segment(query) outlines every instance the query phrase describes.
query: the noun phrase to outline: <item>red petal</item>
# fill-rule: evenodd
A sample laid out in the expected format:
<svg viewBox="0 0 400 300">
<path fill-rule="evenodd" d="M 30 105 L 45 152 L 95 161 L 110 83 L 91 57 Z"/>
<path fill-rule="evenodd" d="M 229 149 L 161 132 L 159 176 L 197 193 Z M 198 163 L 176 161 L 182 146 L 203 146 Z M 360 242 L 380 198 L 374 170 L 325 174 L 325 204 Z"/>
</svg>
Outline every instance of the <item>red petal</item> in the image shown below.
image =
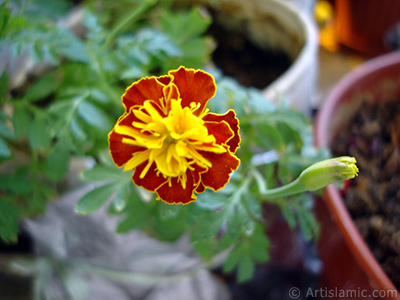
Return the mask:
<svg viewBox="0 0 400 300">
<path fill-rule="evenodd" d="M 204 151 L 198 151 L 202 156 L 207 159 L 212 163 L 212 167 L 205 173 L 201 174 L 201 180 L 205 187 L 211 188 L 216 191 L 224 187 L 229 181 L 231 172 L 238 169 L 240 164 L 240 160 L 235 156 L 229 152 L 218 154 L 208 152 Z"/>
<path fill-rule="evenodd" d="M 159 99 L 163 97 L 163 89 L 165 85 L 171 81 L 171 77 L 167 76 L 157 78 L 155 77 L 147 77 L 135 82 L 129 87 L 127 88 L 125 92 L 122 96 L 122 102 L 125 107 L 126 111 L 129 111 L 130 107 L 137 105 L 143 105 L 145 100 L 153 100 L 160 105 Z"/>
<path fill-rule="evenodd" d="M 207 122 L 221 122 L 223 121 L 227 122 L 234 133 L 234 135 L 229 141 L 228 139 L 227 145 L 229 146 L 229 150 L 234 154 L 239 147 L 240 141 L 241 141 L 239 133 L 239 121 L 236 117 L 236 115 L 234 111 L 233 110 L 229 110 L 228 112 L 223 115 L 216 114 L 210 113 L 206 114 L 203 118 L 204 121 L 206 121 L 206 125 L 207 127 Z"/>
<path fill-rule="evenodd" d="M 166 107 L 166 111 L 169 112 L 171 108 L 171 99 L 176 99 L 176 100 L 180 98 L 180 94 L 178 90 L 178 88 L 175 84 L 171 84 L 169 85 L 164 87 L 163 92 L 164 92 L 164 96 Z"/>
<path fill-rule="evenodd" d="M 196 186 L 194 183 L 194 180 L 192 172 L 188 170 L 186 174 L 187 174 L 186 188 L 184 190 L 180 182 L 179 183 L 177 177 L 171 177 L 171 187 L 168 182 L 159 187 L 156 191 L 160 199 L 165 202 L 171 204 L 187 204 L 196 200 L 197 198 L 194 193 Z"/>
<path fill-rule="evenodd" d="M 151 166 L 144 177 L 145 178 L 140 178 L 140 175 L 147 164 L 147 162 L 145 162 L 136 167 L 134 173 L 132 177 L 133 182 L 137 185 L 144 188 L 145 189 L 153 192 L 168 180 L 165 178 L 160 174 L 160 176 L 157 176 L 156 168 L 156 164 L 154 162 Z"/>
<path fill-rule="evenodd" d="M 196 103 L 200 103 L 200 108 L 193 113 L 196 115 L 200 115 L 207 103 L 209 99 L 215 96 L 216 92 L 216 86 L 214 78 L 209 74 L 201 70 L 187 69 L 185 67 L 181 67 L 177 70 L 169 71 L 169 75 L 171 75 L 174 77 L 173 82 L 178 87 L 182 101 L 182 107 L 190 107 L 190 103 L 194 102 Z"/>
<path fill-rule="evenodd" d="M 118 167 L 122 167 L 128 160 L 132 158 L 132 154 L 138 151 L 142 151 L 146 149 L 145 148 L 137 146 L 131 145 L 126 144 L 122 142 L 123 135 L 117 134 L 114 130 L 112 131 L 111 131 L 108 138 L 109 144 L 109 148 L 110 154 L 114 162 Z"/>
<path fill-rule="evenodd" d="M 201 182 L 198 187 L 197 187 L 195 191 L 199 194 L 204 192 L 205 191 L 205 187 Z"/>
<path fill-rule="evenodd" d="M 216 143 L 220 145 L 224 144 L 234 136 L 234 134 L 229 125 L 225 122 L 205 122 L 204 126 L 205 125 L 207 129 L 209 134 L 213 135 L 216 139 Z"/>
</svg>

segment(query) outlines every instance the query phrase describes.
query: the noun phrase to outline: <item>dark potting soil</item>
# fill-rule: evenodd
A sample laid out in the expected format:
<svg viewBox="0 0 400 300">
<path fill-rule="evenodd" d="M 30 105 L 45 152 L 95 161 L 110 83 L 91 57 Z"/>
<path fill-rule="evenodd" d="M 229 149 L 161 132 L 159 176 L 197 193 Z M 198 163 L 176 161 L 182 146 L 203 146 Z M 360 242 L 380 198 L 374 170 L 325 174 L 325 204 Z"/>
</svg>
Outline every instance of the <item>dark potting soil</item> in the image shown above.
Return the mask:
<svg viewBox="0 0 400 300">
<path fill-rule="evenodd" d="M 222 71 L 224 75 L 229 76 L 237 80 L 241 85 L 262 89 L 266 87 L 285 72 L 292 63 L 289 57 L 284 53 L 265 50 L 253 44 L 244 34 L 237 32 L 228 30 L 214 22 L 210 27 L 209 33 L 214 39 L 217 45 L 212 55 L 212 59 L 216 66 Z"/>
<path fill-rule="evenodd" d="M 350 155 L 355 157 L 360 170 L 360 175 L 351 181 L 344 194 L 346 204 L 361 234 L 371 249 L 376 258 L 398 289 L 400 288 L 400 153 L 400 100 L 384 103 L 364 103 L 351 123 L 350 130 L 342 130 L 333 146 L 333 154 L 338 156 L 343 155 Z"/>
</svg>

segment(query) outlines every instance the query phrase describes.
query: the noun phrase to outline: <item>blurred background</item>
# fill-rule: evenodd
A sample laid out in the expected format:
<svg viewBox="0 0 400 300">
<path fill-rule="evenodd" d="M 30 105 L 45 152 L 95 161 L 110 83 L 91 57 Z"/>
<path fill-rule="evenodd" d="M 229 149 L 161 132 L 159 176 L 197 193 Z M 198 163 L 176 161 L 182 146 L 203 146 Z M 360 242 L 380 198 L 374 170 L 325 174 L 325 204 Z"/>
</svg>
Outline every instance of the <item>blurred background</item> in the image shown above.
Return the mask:
<svg viewBox="0 0 400 300">
<path fill-rule="evenodd" d="M 17 245 L 0 242 L 0 300 L 40 299 L 148 299 L 202 299 L 207 300 L 220 299 L 294 299 L 286 292 L 290 286 L 317 287 L 322 266 L 315 245 L 301 238 L 298 231 L 290 234 L 286 225 L 278 224 L 278 235 L 270 234 L 278 242 L 284 233 L 291 237 L 283 243 L 296 250 L 287 257 L 274 248 L 271 255 L 284 264 L 273 264 L 256 269 L 256 276 L 253 281 L 243 284 L 231 283 L 235 280 L 217 267 L 210 274 L 189 246 L 190 242 L 185 236 L 173 244 L 156 241 L 137 231 L 122 235 L 115 235 L 116 220 L 111 218 L 104 219 L 107 209 L 103 208 L 88 216 L 76 215 L 73 210 L 76 200 L 86 194 L 94 185 L 80 187 L 81 180 L 71 175 L 60 188 L 62 196 L 59 205 L 50 204 L 46 216 L 24 221 Z M 279 102 L 283 94 L 289 105 L 297 109 L 313 120 L 330 91 L 343 76 L 368 60 L 400 49 L 400 0 L 286 0 L 218 1 L 206 1 L 208 10 L 200 10 L 201 14 L 213 17 L 216 21 L 204 35 L 213 37 L 205 42 L 212 50 L 213 66 L 220 68 L 216 75 L 230 76 L 243 85 L 259 89 L 270 101 Z M 36 59 L 16 46 L 11 49 L 3 43 L 0 48 L 0 73 L 9 70 L 8 87 L 16 98 L 22 95 L 31 82 L 45 73 L 64 56 L 82 61 L 86 59 L 64 45 L 56 48 L 57 56 L 48 49 L 42 53 L 37 43 L 29 51 Z M 60 1 L 60 8 L 55 1 L 48 5 L 49 11 L 60 13 L 61 23 L 72 30 L 77 37 L 83 37 L 81 6 L 86 5 L 105 13 L 99 17 L 98 23 L 109 24 L 122 13 L 118 1 L 72 1 Z M 152 73 L 164 72 L 153 59 L 157 55 L 173 56 L 176 50 L 158 36 L 157 46 L 145 48 L 155 55 L 150 58 L 138 50 L 134 54 L 151 66 L 147 69 L 136 62 L 122 73 L 123 80 L 130 81 Z M 12 273 L 6 263 L 8 255 L 24 256 L 33 252 L 40 257 L 74 258 L 84 267 L 67 269 L 64 265 L 50 259 L 31 261 L 20 260 L 12 265 Z M 193 58 L 190 53 L 203 51 L 202 42 L 195 42 L 184 56 L 184 62 L 200 68 L 205 60 Z M 76 173 L 93 166 L 93 160 L 79 160 L 73 162 Z M 199 271 L 196 276 L 182 277 L 169 275 L 181 268 Z M 41 295 L 32 295 L 33 291 L 48 283 L 51 287 L 46 298 Z M 90 17 L 85 22 L 96 40 L 97 21 Z M 14 1 L 2 1 L 1 6 L 3 10 L 0 31 L 9 16 L 4 11 L 5 5 Z M 106 267 L 123 269 L 128 265 L 139 273 L 115 272 Z M 35 0 L 27 1 L 15 1 L 16 6 L 32 5 L 35 9 Z M 275 50 L 267 53 L 272 56 L 265 57 L 265 49 L 284 49 L 284 55 L 277 55 Z M 180 28 L 182 35 L 173 41 L 178 45 L 185 38 L 184 29 Z M 104 66 L 117 74 L 120 64 Z M 189 1 L 173 1 L 176 7 L 188 5 Z M 146 43 L 152 32 L 141 35 L 141 42 Z M 241 72 L 244 67 L 254 70 L 254 76 Z M 42 274 L 40 280 L 32 281 L 31 274 Z M 156 273 L 160 276 L 141 276 L 140 272 Z M 63 275 L 64 284 L 54 275 L 56 271 Z M 177 60 L 170 60 L 165 68 L 172 67 Z M 289 9 L 280 7 L 279 2 L 286 3 Z M 85 76 L 74 71 L 72 77 Z M 39 104 L 45 106 L 49 100 L 46 98 Z M 42 13 L 34 9 L 30 12 L 35 15 Z M 232 29 L 239 29 L 240 34 L 235 35 Z M 33 246 L 30 235 L 37 239 Z M 267 26 L 263 23 L 267 19 L 272 20 Z M 284 20 L 287 25 L 283 26 L 278 20 Z M 46 6 L 41 3 L 38 7 L 43 10 Z M 96 101 L 103 102 L 101 94 Z M 136 6 L 142 1 L 132 1 Z M 9 166 L 3 165 L 3 173 Z M 82 284 L 83 272 L 86 282 Z M 196 33 L 196 28 L 187 28 Z M 62 15 L 68 10 L 68 17 Z M 249 45 L 248 40 L 257 45 Z M 192 1 L 198 4 L 205 1 Z M 304 295 L 297 299 L 306 299 Z M 168 26 L 173 27 L 173 21 Z"/>
</svg>

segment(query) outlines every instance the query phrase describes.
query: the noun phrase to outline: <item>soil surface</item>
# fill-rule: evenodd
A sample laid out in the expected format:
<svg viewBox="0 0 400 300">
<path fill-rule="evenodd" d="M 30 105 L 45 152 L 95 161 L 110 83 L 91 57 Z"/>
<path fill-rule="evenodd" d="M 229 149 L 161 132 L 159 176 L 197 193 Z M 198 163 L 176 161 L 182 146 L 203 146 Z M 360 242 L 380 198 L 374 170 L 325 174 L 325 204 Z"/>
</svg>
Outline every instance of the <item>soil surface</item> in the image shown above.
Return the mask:
<svg viewBox="0 0 400 300">
<path fill-rule="evenodd" d="M 288 56 L 285 53 L 269 51 L 256 46 L 245 37 L 244 34 L 228 30 L 215 23 L 210 26 L 209 33 L 214 39 L 217 44 L 216 48 L 212 55 L 212 59 L 216 66 L 222 71 L 224 75 L 232 77 L 245 86 L 255 87 L 261 89 L 266 87 L 286 71 L 292 63 Z"/>
<path fill-rule="evenodd" d="M 333 146 L 333 152 L 334 156 L 349 155 L 356 157 L 360 171 L 359 176 L 352 180 L 346 189 L 344 195 L 345 202 L 361 234 L 364 238 L 378 261 L 400 291 L 400 163 L 400 101 L 393 101 L 382 104 L 364 103 L 350 125 L 350 130 L 342 130 Z"/>
</svg>

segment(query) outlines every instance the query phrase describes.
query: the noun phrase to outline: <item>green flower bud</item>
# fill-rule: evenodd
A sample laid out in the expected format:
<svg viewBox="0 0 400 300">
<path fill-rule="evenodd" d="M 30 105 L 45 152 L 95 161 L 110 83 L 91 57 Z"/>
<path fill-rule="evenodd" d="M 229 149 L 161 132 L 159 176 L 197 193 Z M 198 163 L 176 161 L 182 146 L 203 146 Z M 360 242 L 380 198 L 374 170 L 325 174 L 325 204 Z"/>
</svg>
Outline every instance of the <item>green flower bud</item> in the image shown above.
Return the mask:
<svg viewBox="0 0 400 300">
<path fill-rule="evenodd" d="M 344 156 L 342 157 L 334 158 L 315 163 L 303 171 L 298 178 L 301 185 L 307 190 L 311 191 L 319 189 L 337 181 L 342 181 L 350 179 L 356 177 L 359 170 L 356 164 L 356 159 L 353 157 Z"/>
</svg>

